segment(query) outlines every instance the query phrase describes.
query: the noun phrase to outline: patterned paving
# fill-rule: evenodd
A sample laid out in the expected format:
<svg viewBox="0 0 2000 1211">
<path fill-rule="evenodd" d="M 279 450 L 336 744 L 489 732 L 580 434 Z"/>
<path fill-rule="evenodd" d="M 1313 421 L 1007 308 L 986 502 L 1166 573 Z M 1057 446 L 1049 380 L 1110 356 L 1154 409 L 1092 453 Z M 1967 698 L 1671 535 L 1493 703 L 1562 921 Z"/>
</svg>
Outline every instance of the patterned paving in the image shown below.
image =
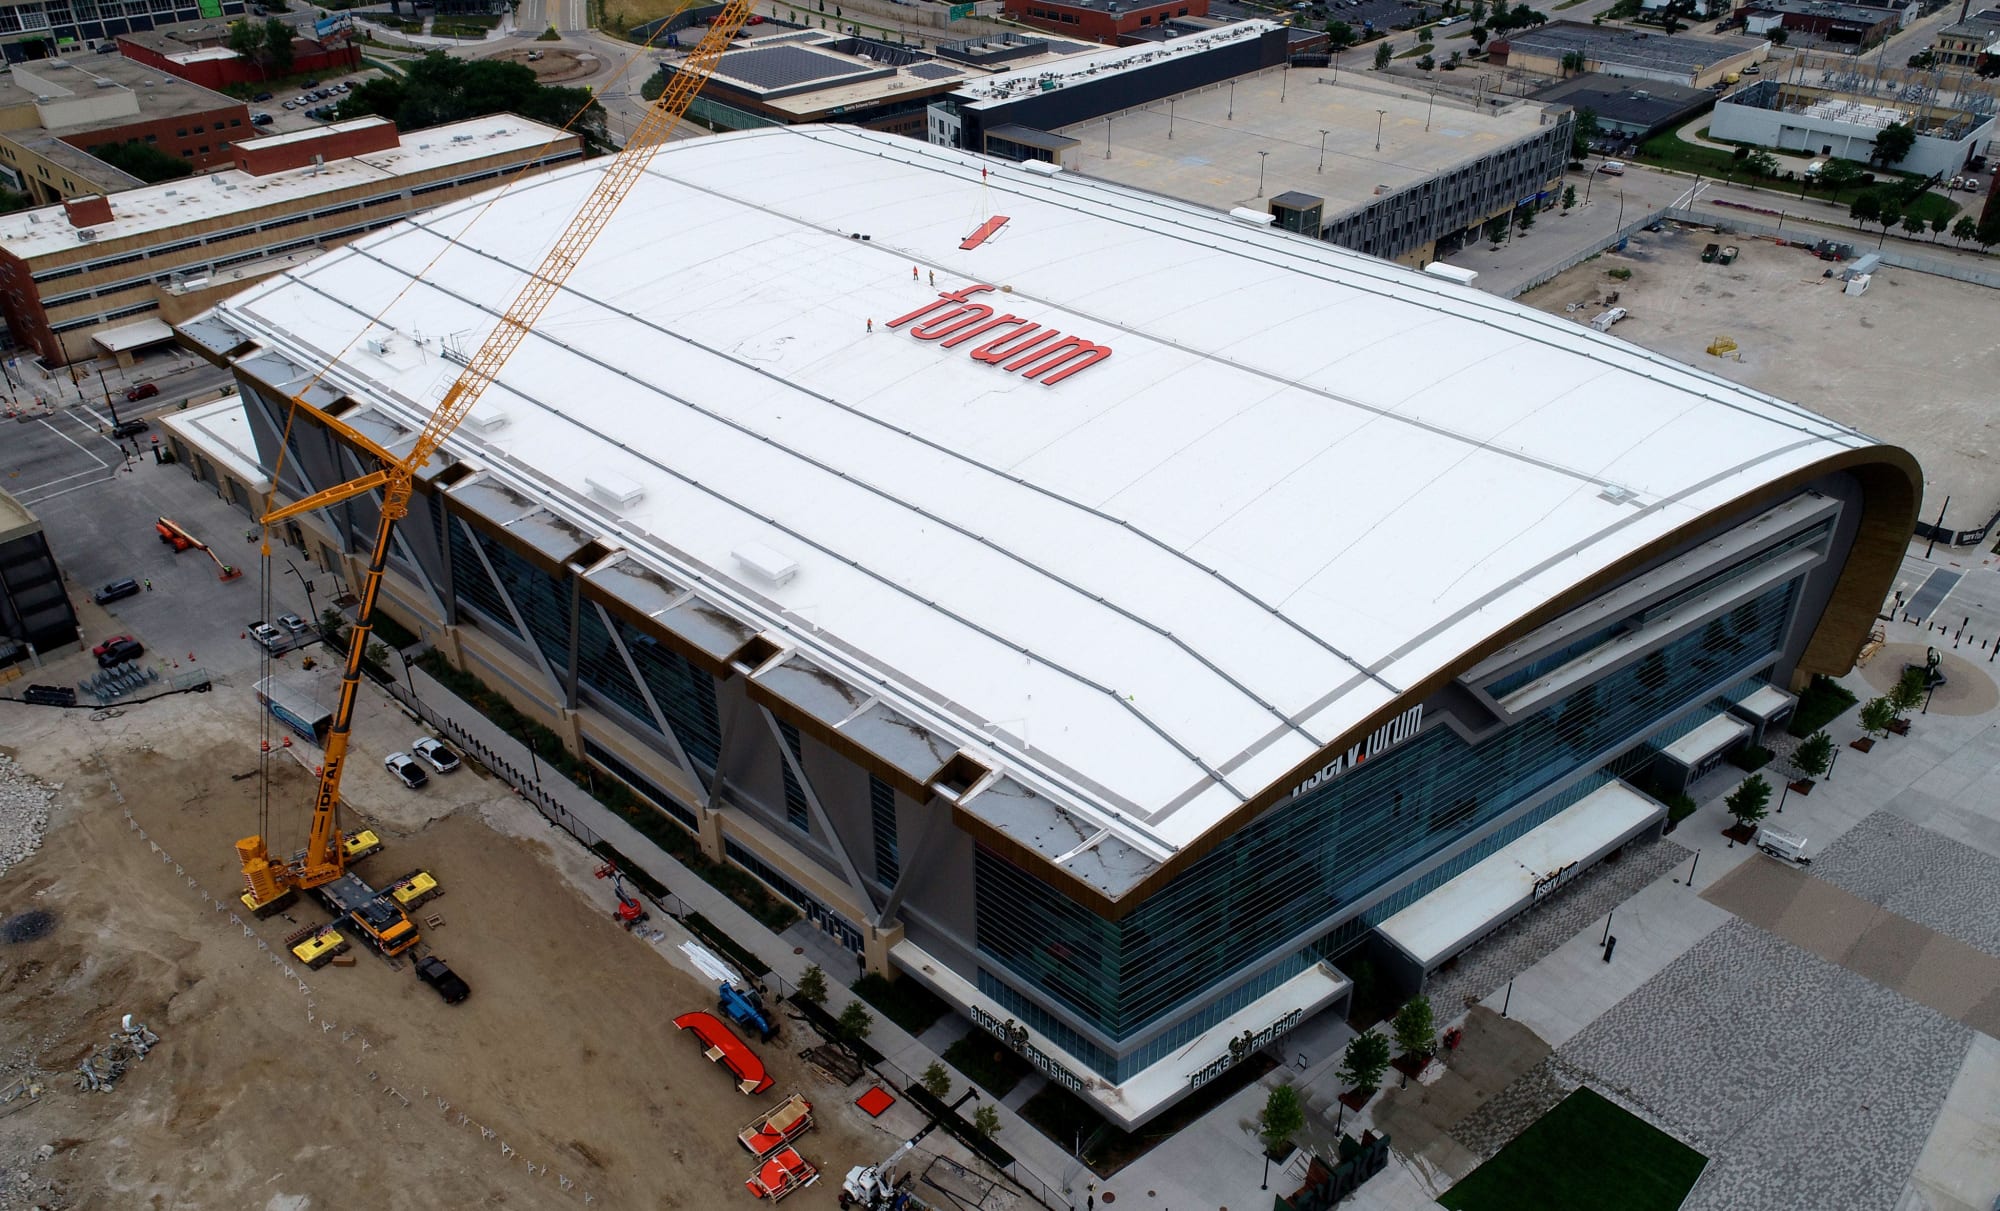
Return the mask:
<svg viewBox="0 0 2000 1211">
<path fill-rule="evenodd" d="M 1685 1207 L 1734 1211 L 1756 1208 L 1837 1207 L 1852 1211 L 1894 1207 L 1962 1062 L 1972 1034 L 1965 1026 L 1745 922 L 1730 922 L 1712 933 L 1560 1049 L 1556 1071 L 1522 1080 L 1561 1083 L 1564 1068 L 1617 1097 L 1712 1158 Z M 1529 1086 L 1521 1094 L 1523 1109 L 1546 1098 L 1545 1092 Z"/>
<path fill-rule="evenodd" d="M 1814 863 L 1810 873 L 1850 893 L 1992 955 L 2000 957 L 2000 860 L 1887 812 L 1874 812 L 1830 844 Z"/>
</svg>

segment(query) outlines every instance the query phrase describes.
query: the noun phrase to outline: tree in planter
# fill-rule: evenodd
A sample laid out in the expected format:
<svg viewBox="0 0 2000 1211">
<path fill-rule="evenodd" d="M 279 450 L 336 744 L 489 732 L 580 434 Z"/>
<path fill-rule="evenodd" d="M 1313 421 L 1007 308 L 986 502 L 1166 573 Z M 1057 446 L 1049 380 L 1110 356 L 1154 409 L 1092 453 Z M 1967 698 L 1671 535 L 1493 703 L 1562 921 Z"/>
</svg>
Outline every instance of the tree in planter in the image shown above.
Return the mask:
<svg viewBox="0 0 2000 1211">
<path fill-rule="evenodd" d="M 1768 814 L 1772 788 L 1761 775 L 1753 775 L 1740 784 L 1737 789 L 1725 798 L 1725 805 L 1740 827 L 1746 831 L 1752 828 Z"/>
<path fill-rule="evenodd" d="M 825 973 L 816 965 L 811 965 L 801 974 L 797 987 L 798 998 L 817 1005 L 824 1004 L 828 990 Z"/>
<path fill-rule="evenodd" d="M 1831 766 L 1833 755 L 1833 744 L 1831 738 L 1823 729 L 1802 740 L 1793 753 L 1791 763 L 1795 769 L 1808 784 L 1824 776 Z"/>
<path fill-rule="evenodd" d="M 842 1037 L 847 1041 L 856 1042 L 864 1040 L 872 1028 L 873 1018 L 868 1012 L 863 1002 L 858 999 L 850 1002 L 837 1019 L 837 1025 Z"/>
<path fill-rule="evenodd" d="M 1420 995 L 1407 1002 L 1397 1012 L 1391 1024 L 1397 1045 L 1407 1055 L 1428 1056 L 1434 1052 L 1436 1043 L 1435 1025 L 1431 1006 L 1427 997 Z"/>
<path fill-rule="evenodd" d="M 1875 739 L 1887 731 L 1889 726 L 1896 719 L 1896 709 L 1893 702 L 1887 697 L 1876 697 L 1863 704 L 1859 714 L 1859 721 L 1865 733 L 1870 747 Z"/>
<path fill-rule="evenodd" d="M 990 1104 L 982 1104 L 975 1112 L 973 1118 L 973 1128 L 986 1138 L 991 1139 L 1002 1130 L 997 1109 Z"/>
<path fill-rule="evenodd" d="M 1906 715 L 1923 703 L 1926 693 L 1926 671 L 1918 666 L 1907 666 L 1889 693 L 1888 698 L 1893 708 L 1895 722 L 1903 722 Z"/>
<path fill-rule="evenodd" d="M 1524 235 L 1532 228 L 1535 220 L 1536 208 L 1531 204 L 1520 209 L 1517 214 L 1517 226 Z"/>
<path fill-rule="evenodd" d="M 925 1090 L 940 1100 L 947 1098 L 951 1092 L 953 1081 L 948 1071 L 940 1062 L 932 1061 L 920 1076 L 920 1083 Z"/>
<path fill-rule="evenodd" d="M 1506 217 L 1502 216 L 1489 219 L 1484 227 L 1484 235 L 1493 246 L 1498 247 L 1505 238 L 1509 229 L 1509 223 Z"/>
<path fill-rule="evenodd" d="M 1360 1094 L 1371 1094 L 1379 1087 L 1381 1078 L 1390 1060 L 1389 1041 L 1381 1035 L 1370 1031 L 1356 1035 L 1345 1048 L 1341 1065 L 1336 1074 L 1338 1080 Z"/>
<path fill-rule="evenodd" d="M 1386 70 L 1390 64 L 1393 54 L 1392 44 L 1386 38 L 1378 47 L 1374 55 L 1373 65 L 1375 70 Z"/>
<path fill-rule="evenodd" d="M 1566 185 L 1561 198 L 1561 207 L 1564 212 L 1570 211 L 1576 204 L 1577 199 L 1573 185 Z"/>
<path fill-rule="evenodd" d="M 1275 1157 L 1282 1153 L 1288 1153 L 1292 1138 L 1305 1124 L 1304 1108 L 1295 1086 L 1286 1081 L 1269 1090 L 1266 1103 L 1258 1117 L 1258 1132 L 1267 1153 Z"/>
</svg>

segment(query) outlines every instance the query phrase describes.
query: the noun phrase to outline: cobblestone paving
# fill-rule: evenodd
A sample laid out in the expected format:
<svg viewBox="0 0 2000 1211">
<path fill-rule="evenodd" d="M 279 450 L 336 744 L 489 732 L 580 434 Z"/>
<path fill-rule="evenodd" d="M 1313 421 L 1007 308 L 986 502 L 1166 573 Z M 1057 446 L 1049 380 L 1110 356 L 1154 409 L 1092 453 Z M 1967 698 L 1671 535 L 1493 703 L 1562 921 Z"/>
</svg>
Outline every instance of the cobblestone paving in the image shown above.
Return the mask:
<svg viewBox="0 0 2000 1211">
<path fill-rule="evenodd" d="M 1745 1211 L 1754 1208 L 1836 1207 L 1851 1211 L 1894 1207 L 1963 1060 L 1972 1033 L 1967 1028 L 1745 922 L 1732 921 L 1710 934 L 1559 1050 L 1556 1072 L 1529 1080 L 1561 1082 L 1565 1067 L 1707 1154 L 1712 1162 L 1685 1205 L 1688 1210 Z M 1547 1095 L 1530 1086 L 1521 1092 L 1524 1105 Z"/>
<path fill-rule="evenodd" d="M 1488 1159 L 1558 1104 L 1582 1082 L 1553 1055 L 1526 1072 L 1450 1129 L 1451 1136 L 1481 1160 Z"/>
<path fill-rule="evenodd" d="M 1828 846 L 1811 867 L 1810 873 L 1864 899 L 1992 955 L 2000 956 L 2000 860 L 1888 812 L 1874 812 Z"/>
<path fill-rule="evenodd" d="M 1627 844 L 1618 862 L 1597 864 L 1540 906 L 1516 918 L 1460 956 L 1451 967 L 1432 975 L 1426 990 L 1439 1022 L 1447 1022 L 1567 942 L 1594 920 L 1612 910 L 1679 864 L 1690 861 L 1693 853 L 1669 839 L 1643 839 Z"/>
</svg>

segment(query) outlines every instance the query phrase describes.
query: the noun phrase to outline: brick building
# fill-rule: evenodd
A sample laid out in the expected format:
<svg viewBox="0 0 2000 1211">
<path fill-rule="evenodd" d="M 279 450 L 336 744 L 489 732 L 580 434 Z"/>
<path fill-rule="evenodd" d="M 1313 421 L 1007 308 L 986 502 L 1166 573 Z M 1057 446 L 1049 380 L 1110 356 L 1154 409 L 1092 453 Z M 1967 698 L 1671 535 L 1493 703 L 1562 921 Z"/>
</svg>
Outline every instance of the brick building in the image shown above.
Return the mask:
<svg viewBox="0 0 2000 1211">
<path fill-rule="evenodd" d="M 17 343 L 54 365 L 107 352 L 123 356 L 141 336 L 207 306 L 224 294 L 408 214 L 490 188 L 520 171 L 575 159 L 582 153 L 575 137 L 513 115 L 493 115 L 401 136 L 392 122 L 375 117 L 240 142 L 225 149 L 233 167 L 207 175 L 0 216 L 0 307 Z"/>
<path fill-rule="evenodd" d="M 226 47 L 223 27 L 205 25 L 193 32 L 141 33 L 121 37 L 116 41 L 124 57 L 207 88 L 220 89 L 236 84 L 261 84 L 269 74 L 263 66 Z M 293 42 L 293 74 L 343 74 L 361 68 L 360 50 L 343 35 L 322 41 L 297 36 Z"/>
<path fill-rule="evenodd" d="M 1175 18 L 1207 16 L 1209 0 L 1167 0 L 1158 3 L 1147 0 L 1005 0 L 1006 16 L 1042 29 L 1112 45 L 1121 44 L 1135 36 Z"/>
</svg>

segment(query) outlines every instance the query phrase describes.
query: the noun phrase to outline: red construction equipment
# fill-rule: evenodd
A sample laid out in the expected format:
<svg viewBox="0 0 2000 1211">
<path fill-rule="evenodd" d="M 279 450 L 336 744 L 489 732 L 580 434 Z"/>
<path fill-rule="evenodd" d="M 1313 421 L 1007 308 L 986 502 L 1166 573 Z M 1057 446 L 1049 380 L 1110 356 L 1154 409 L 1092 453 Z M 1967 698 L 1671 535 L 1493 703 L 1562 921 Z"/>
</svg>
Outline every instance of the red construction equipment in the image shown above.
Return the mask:
<svg viewBox="0 0 2000 1211">
<path fill-rule="evenodd" d="M 605 863 L 593 872 L 598 879 L 610 878 L 613 883 L 614 893 L 618 901 L 618 908 L 614 911 L 613 920 L 621 924 L 628 930 L 651 917 L 639 899 L 625 888 L 621 874 L 614 863 Z"/>
<path fill-rule="evenodd" d="M 795 1191 L 806 1187 L 818 1180 L 819 1170 L 791 1147 L 785 1147 L 760 1165 L 745 1181 L 746 1188 L 758 1198 L 778 1201 Z"/>
<path fill-rule="evenodd" d="M 239 578 L 244 574 L 240 568 L 225 563 L 218 558 L 210 547 L 180 525 L 164 517 L 156 518 L 155 530 L 161 542 L 171 545 L 176 553 L 198 548 L 218 566 L 220 580 L 227 581 Z"/>
<path fill-rule="evenodd" d="M 721 1020 L 706 1012 L 692 1012 L 673 1019 L 677 1028 L 692 1031 L 703 1046 L 705 1056 L 713 1062 L 722 1064 L 736 1077 L 739 1090 L 747 1095 L 764 1092 L 774 1084 L 761 1062 L 750 1048 L 733 1034 Z"/>
</svg>

